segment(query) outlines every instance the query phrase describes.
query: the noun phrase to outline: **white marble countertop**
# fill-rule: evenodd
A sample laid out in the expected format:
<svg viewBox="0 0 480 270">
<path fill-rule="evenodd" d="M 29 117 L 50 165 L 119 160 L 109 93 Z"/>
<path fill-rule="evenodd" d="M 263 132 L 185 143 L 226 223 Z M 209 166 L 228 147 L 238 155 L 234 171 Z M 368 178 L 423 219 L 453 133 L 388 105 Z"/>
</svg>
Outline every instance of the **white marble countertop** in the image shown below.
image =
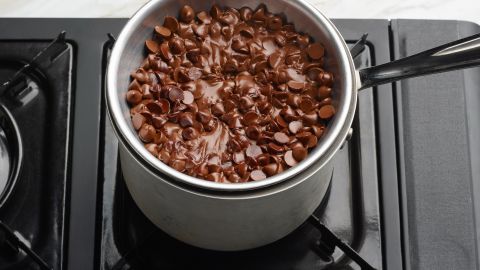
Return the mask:
<svg viewBox="0 0 480 270">
<path fill-rule="evenodd" d="M 384 19 L 403 18 L 426 19 L 442 19 L 465 20 L 475 22 L 480 25 L 480 0 L 474 0 L 357 0 L 308 0 L 330 18 L 371 18 Z M 141 6 L 149 0 L 18 0 L 14 1 L 10 0 L 0 0 L 0 17 L 129 17 Z"/>
</svg>

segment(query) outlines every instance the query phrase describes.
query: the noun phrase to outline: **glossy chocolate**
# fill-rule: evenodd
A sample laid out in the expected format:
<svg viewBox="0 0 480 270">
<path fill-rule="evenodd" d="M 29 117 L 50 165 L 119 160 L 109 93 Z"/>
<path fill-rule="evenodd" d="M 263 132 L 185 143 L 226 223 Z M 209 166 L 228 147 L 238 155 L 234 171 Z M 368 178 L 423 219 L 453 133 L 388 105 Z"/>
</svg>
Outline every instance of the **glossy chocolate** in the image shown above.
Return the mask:
<svg viewBox="0 0 480 270">
<path fill-rule="evenodd" d="M 210 11 L 195 12 L 191 6 L 184 6 L 179 12 L 179 18 L 166 17 L 163 24 L 154 28 L 152 38 L 145 41 L 146 59 L 138 69 L 131 74 L 132 80 L 125 98 L 131 106 L 132 123 L 148 151 L 173 168 L 190 175 L 210 181 L 232 183 L 263 180 L 293 166 L 307 157 L 308 151 L 316 146 L 328 122 L 335 115 L 335 109 L 331 104 L 332 87 L 334 82 L 332 74 L 323 69 L 323 59 L 326 53 L 320 41 L 313 42 L 310 36 L 296 32 L 294 26 L 284 21 L 281 16 L 269 13 L 265 6 L 252 10 L 248 8 L 236 9 L 213 6 Z"/>
</svg>

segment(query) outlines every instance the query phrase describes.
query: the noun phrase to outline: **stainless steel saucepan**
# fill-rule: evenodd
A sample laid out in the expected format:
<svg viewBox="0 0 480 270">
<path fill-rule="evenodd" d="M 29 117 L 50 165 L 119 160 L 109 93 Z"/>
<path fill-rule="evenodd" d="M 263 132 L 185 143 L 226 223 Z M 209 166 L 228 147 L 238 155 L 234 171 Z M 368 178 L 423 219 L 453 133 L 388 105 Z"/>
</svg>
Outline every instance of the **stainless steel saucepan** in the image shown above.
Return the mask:
<svg viewBox="0 0 480 270">
<path fill-rule="evenodd" d="M 337 112 L 317 146 L 306 159 L 291 169 L 262 181 L 236 184 L 215 183 L 188 176 L 173 169 L 149 153 L 143 146 L 131 124 L 128 105 L 124 99 L 129 83 L 129 74 L 139 66 L 144 58 L 144 41 L 151 37 L 154 26 L 162 23 L 165 16 L 170 15 L 176 16 L 183 5 L 188 4 L 198 11 L 210 9 L 213 4 L 238 8 L 248 6 L 255 10 L 260 1 L 250 0 L 201 0 L 154 0 L 142 7 L 130 20 L 119 35 L 109 60 L 106 97 L 108 112 L 120 143 L 120 159 L 125 181 L 136 203 L 148 218 L 164 231 L 174 237 L 195 246 L 217 250 L 244 250 L 264 245 L 284 237 L 304 222 L 318 206 L 325 194 L 333 172 L 332 159 L 346 139 L 350 129 L 356 108 L 358 90 L 404 78 L 472 66 L 480 64 L 480 36 L 476 35 L 411 57 L 383 65 L 357 71 L 348 47 L 333 23 L 304 0 L 263 0 L 270 12 L 283 14 L 295 25 L 297 30 L 310 34 L 314 39 L 323 43 L 327 52 L 326 69 L 333 72 L 335 80 L 333 101 Z"/>
</svg>

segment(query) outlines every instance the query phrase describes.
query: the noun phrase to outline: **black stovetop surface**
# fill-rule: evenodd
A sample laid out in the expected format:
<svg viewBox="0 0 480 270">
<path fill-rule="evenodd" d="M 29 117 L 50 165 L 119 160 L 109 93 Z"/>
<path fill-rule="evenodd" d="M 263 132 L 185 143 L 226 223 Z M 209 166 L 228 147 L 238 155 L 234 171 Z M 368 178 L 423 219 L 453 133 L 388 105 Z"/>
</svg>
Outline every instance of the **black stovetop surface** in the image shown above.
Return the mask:
<svg viewBox="0 0 480 270">
<path fill-rule="evenodd" d="M 195 267 L 217 269 L 360 269 L 336 248 L 330 261 L 320 256 L 316 248 L 319 232 L 307 223 L 285 238 L 266 247 L 238 253 L 222 253 L 197 249 L 178 242 L 157 229 L 143 216 L 132 200 L 124 184 L 117 158 L 117 142 L 105 114 L 103 102 L 104 73 L 109 51 L 107 32 L 117 36 L 126 19 L 0 19 L 0 56 L 5 55 L 11 60 L 0 57 L 0 81 L 61 31 L 66 29 L 69 49 L 55 64 L 48 68 L 39 67 L 31 75 L 36 86 L 37 96 L 24 106 L 12 107 L 17 121 L 21 123 L 22 140 L 28 151 L 22 176 L 11 197 L 0 210 L 0 219 L 14 230 L 54 269 L 180 269 Z M 474 224 L 479 224 L 478 204 L 480 165 L 480 126 L 478 118 L 480 112 L 479 69 L 473 69 L 408 80 L 360 92 L 353 137 L 335 157 L 335 169 L 328 197 L 315 213 L 324 223 L 377 269 L 478 269 L 477 229 Z M 480 27 L 469 23 L 453 21 L 371 20 L 334 20 L 337 26 L 349 44 L 353 43 L 368 31 L 368 47 L 356 61 L 357 67 L 384 63 L 479 31 Z M 23 252 L 7 259 L 0 250 L 0 269 L 39 269 Z"/>
</svg>

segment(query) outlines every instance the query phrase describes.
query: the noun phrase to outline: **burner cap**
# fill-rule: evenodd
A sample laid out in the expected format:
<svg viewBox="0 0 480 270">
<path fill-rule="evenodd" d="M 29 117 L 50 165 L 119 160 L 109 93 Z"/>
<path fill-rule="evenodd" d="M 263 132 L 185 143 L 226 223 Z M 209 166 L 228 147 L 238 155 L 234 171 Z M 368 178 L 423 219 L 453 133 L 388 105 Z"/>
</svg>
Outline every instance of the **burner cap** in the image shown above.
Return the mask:
<svg viewBox="0 0 480 270">
<path fill-rule="evenodd" d="M 22 156 L 22 148 L 20 135 L 18 127 L 8 109 L 0 103 L 0 208 L 1 208 L 11 193 L 18 177 L 20 171 Z"/>
</svg>

